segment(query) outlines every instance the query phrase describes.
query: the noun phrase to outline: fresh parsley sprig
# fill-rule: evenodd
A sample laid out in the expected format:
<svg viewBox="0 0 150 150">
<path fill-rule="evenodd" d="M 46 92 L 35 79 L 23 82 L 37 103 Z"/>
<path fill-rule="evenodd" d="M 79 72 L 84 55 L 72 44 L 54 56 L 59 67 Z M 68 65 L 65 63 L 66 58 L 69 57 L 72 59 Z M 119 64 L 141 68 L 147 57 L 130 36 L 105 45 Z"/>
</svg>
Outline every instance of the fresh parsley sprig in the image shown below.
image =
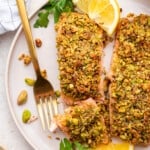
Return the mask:
<svg viewBox="0 0 150 150">
<path fill-rule="evenodd" d="M 88 146 L 84 145 L 82 145 L 78 142 L 72 142 L 65 138 L 62 140 L 61 139 L 60 146 L 60 150 L 90 150 L 90 148 Z"/>
<path fill-rule="evenodd" d="M 41 27 L 45 27 L 45 29 L 48 25 L 49 21 L 49 15 L 52 14 L 54 15 L 54 22 L 57 23 L 61 14 L 61 13 L 65 12 L 69 12 L 73 11 L 74 8 L 72 0 L 49 0 L 49 2 L 42 8 L 38 14 L 38 17 L 34 25 L 35 28 Z"/>
</svg>

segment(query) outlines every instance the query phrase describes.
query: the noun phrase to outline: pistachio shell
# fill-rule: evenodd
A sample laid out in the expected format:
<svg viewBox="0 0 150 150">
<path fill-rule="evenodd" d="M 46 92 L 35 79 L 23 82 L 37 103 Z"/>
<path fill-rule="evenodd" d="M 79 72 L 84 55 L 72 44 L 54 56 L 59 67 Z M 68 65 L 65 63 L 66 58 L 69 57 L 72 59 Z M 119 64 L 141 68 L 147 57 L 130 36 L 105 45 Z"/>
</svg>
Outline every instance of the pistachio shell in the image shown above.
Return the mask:
<svg viewBox="0 0 150 150">
<path fill-rule="evenodd" d="M 22 90 L 19 95 L 17 99 L 17 103 L 18 105 L 22 105 L 22 104 L 26 103 L 28 95 L 26 90 Z"/>
</svg>

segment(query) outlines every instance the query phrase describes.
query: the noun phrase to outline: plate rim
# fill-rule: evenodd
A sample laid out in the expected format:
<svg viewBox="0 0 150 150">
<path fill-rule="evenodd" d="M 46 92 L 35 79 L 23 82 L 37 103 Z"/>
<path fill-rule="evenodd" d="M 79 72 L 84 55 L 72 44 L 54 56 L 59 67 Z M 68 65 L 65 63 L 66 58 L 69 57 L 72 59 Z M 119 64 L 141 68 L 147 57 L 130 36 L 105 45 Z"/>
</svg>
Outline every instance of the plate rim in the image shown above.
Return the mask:
<svg viewBox="0 0 150 150">
<path fill-rule="evenodd" d="M 24 138 L 29 145 L 34 149 L 37 149 L 37 146 L 28 139 L 28 135 L 26 135 L 24 131 L 21 128 L 21 127 L 18 122 L 15 114 L 13 110 L 13 107 L 11 107 L 10 93 L 8 89 L 9 89 L 9 84 L 8 79 L 9 81 L 9 76 L 8 72 L 9 74 L 10 63 L 10 59 L 14 50 L 14 47 L 16 43 L 18 38 L 19 38 L 19 36 L 23 30 L 23 28 L 21 24 L 17 31 L 13 39 L 10 47 L 9 50 L 6 63 L 6 67 L 4 75 L 5 77 L 5 85 L 6 97 L 9 109 L 12 117 L 14 121 L 16 126 L 21 134 L 22 138 L 23 136 Z M 34 16 L 48 1 L 46 1 L 38 7 L 33 13 L 28 16 L 29 20 L 31 20 Z"/>
</svg>

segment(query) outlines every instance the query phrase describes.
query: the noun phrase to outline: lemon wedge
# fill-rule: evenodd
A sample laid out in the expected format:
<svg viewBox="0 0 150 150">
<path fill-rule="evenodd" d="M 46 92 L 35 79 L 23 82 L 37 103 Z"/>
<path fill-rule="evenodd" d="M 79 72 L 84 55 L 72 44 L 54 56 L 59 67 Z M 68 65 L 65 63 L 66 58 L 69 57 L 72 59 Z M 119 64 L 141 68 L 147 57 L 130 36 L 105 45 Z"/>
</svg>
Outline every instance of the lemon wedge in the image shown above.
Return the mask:
<svg viewBox="0 0 150 150">
<path fill-rule="evenodd" d="M 74 5 L 81 11 L 85 13 L 88 13 L 88 8 L 89 4 L 88 6 L 90 0 L 73 0 Z"/>
<path fill-rule="evenodd" d="M 112 35 L 114 32 L 116 28 L 119 21 L 120 15 L 120 10 L 119 5 L 117 1 L 118 0 L 73 0 L 73 2 L 76 6 L 78 9 L 87 14 L 88 14 L 88 16 L 103 28 L 108 34 L 108 35 Z"/>
<path fill-rule="evenodd" d="M 119 21 L 120 15 L 120 10 L 117 0 L 90 0 L 89 4 L 88 5 L 88 14 L 90 18 L 95 20 L 108 34 L 108 35 L 112 35 L 114 32 L 116 28 Z"/>
<path fill-rule="evenodd" d="M 134 150 L 134 146 L 128 143 L 121 143 L 113 144 L 115 143 L 110 143 L 106 145 L 105 144 L 101 144 L 99 145 L 94 149 L 92 150 Z"/>
</svg>

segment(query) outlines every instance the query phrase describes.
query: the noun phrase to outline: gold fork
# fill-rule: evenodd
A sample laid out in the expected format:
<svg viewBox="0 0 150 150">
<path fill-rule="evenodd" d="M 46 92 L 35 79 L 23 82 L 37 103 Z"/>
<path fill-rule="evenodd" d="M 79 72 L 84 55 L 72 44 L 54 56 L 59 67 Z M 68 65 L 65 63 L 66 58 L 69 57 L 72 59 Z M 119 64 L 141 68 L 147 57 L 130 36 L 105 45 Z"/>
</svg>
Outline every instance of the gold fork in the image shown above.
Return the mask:
<svg viewBox="0 0 150 150">
<path fill-rule="evenodd" d="M 44 130 L 47 129 L 51 130 L 50 129 L 50 124 L 53 118 L 53 116 L 57 114 L 58 113 L 57 100 L 55 95 L 54 90 L 50 82 L 42 77 L 38 61 L 34 43 L 33 38 L 30 27 L 27 14 L 25 5 L 24 0 L 16 0 L 23 27 L 24 31 L 24 32 L 28 46 L 35 72 L 36 72 L 37 79 L 34 85 L 33 89 L 36 103 L 38 112 L 40 117 L 41 123 Z"/>
</svg>

